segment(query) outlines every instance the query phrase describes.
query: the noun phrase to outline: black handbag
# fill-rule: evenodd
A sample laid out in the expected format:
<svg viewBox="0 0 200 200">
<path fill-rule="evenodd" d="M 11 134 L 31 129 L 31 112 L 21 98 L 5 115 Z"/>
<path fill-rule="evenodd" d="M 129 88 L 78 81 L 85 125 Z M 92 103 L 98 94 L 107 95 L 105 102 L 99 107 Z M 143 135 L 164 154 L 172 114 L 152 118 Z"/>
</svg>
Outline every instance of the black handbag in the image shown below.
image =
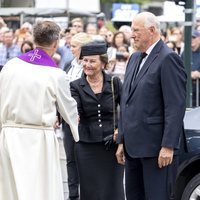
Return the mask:
<svg viewBox="0 0 200 200">
<path fill-rule="evenodd" d="M 114 140 L 113 139 L 115 128 L 115 120 L 116 122 L 115 117 L 115 102 L 114 87 L 114 76 L 112 76 L 111 79 L 111 88 L 112 92 L 113 108 L 113 134 L 111 134 L 103 138 L 103 141 L 106 148 L 106 150 L 110 150 L 111 147 L 116 144 Z"/>
<path fill-rule="evenodd" d="M 103 140 L 106 150 L 110 150 L 111 148 L 115 143 L 113 139 L 113 134 L 111 134 L 103 138 Z"/>
</svg>

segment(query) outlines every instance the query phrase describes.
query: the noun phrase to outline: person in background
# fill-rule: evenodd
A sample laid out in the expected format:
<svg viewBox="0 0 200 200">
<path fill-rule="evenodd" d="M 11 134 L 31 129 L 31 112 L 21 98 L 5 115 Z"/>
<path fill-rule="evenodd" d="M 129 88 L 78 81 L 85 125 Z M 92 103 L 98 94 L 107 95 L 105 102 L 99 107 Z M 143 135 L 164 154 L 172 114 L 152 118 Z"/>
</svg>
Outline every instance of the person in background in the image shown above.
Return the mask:
<svg viewBox="0 0 200 200">
<path fill-rule="evenodd" d="M 125 165 L 125 176 L 126 200 L 165 200 L 174 199 L 174 189 L 178 164 L 178 156 L 183 134 L 183 118 L 185 113 L 186 93 L 186 85 L 187 77 L 182 60 L 179 55 L 167 47 L 161 38 L 160 31 L 160 23 L 155 15 L 149 12 L 141 12 L 134 17 L 132 21 L 132 37 L 134 40 L 134 47 L 137 51 L 133 53 L 129 60 L 123 85 L 120 107 L 120 115 L 118 135 L 118 140 L 119 146 L 116 154 L 118 162 Z"/>
<path fill-rule="evenodd" d="M 112 44 L 108 49 L 107 52 L 108 50 L 107 54 L 108 52 L 109 61 L 115 61 L 116 59 L 116 54 L 117 50 L 120 46 L 127 45 L 126 40 L 125 34 L 122 32 L 118 32 L 114 33 Z"/>
<path fill-rule="evenodd" d="M 101 29 L 104 25 L 105 27 L 105 20 L 106 22 L 105 15 L 103 12 L 100 12 L 100 13 L 96 15 L 97 19 L 97 25 L 98 29 Z"/>
<path fill-rule="evenodd" d="M 55 133 L 54 128 L 57 118 L 56 116 L 57 110 L 63 118 L 70 126 L 75 141 L 79 141 L 78 128 L 78 120 L 77 105 L 74 99 L 71 97 L 68 78 L 65 72 L 57 67 L 52 57 L 58 47 L 60 35 L 60 27 L 55 23 L 51 21 L 39 21 L 34 26 L 33 33 L 34 37 L 35 49 L 10 60 L 4 66 L 0 75 L 0 124 L 1 128 L 0 139 L 0 200 L 64 200 L 64 194 L 61 174 L 59 152 L 59 145 Z"/>
<path fill-rule="evenodd" d="M 75 28 L 77 32 L 77 33 L 85 31 L 84 30 L 84 21 L 80 18 L 74 18 L 74 20 L 73 18 L 71 22 L 72 28 Z"/>
<path fill-rule="evenodd" d="M 98 34 L 104 39 L 102 40 L 106 40 L 106 36 L 108 31 L 109 31 L 107 27 L 105 26 L 101 26 L 103 27 L 99 28 L 99 33 Z"/>
<path fill-rule="evenodd" d="M 97 35 L 97 28 L 96 24 L 91 24 L 90 22 L 88 25 L 87 23 L 86 29 L 86 33 L 92 36 L 95 35 L 93 36 Z"/>
<path fill-rule="evenodd" d="M 66 155 L 68 180 L 69 196 L 69 200 L 75 200 L 79 199 L 79 181 L 77 169 L 77 166 L 74 153 L 74 149 L 75 141 L 74 141 L 72 133 L 68 124 L 64 121 L 62 123 L 62 128 L 64 135 L 63 141 L 64 143 L 64 147 Z M 66 63 L 65 68 L 66 69 L 64 69 L 68 76 L 70 82 L 75 80 L 81 77 L 83 70 L 82 64 L 80 59 L 79 58 L 80 56 L 81 46 L 87 43 L 92 41 L 92 38 L 86 33 L 80 32 L 73 36 L 71 40 L 71 50 L 74 57 L 74 58 L 71 63 Z"/>
<path fill-rule="evenodd" d="M 200 88 L 200 81 L 198 80 L 200 77 L 200 32 L 198 30 L 194 30 L 192 32 L 191 47 L 192 59 L 191 66 L 191 70 L 192 88 L 192 107 L 200 106 L 196 103 L 198 103 L 197 99 L 199 99 L 200 101 L 200 91 L 196 89 Z M 184 60 L 184 53 L 183 51 L 182 57 Z"/>
<path fill-rule="evenodd" d="M 200 32 L 198 30 L 194 30 L 192 33 L 191 47 L 192 53 L 192 64 L 191 69 L 192 87 L 192 92 L 193 90 L 192 99 L 192 105 L 193 107 L 198 106 L 197 103 L 197 96 L 200 101 L 200 90 L 198 91 L 196 91 L 197 85 L 198 84 L 197 79 L 199 79 L 200 77 Z M 200 86 L 200 83 L 199 84 Z"/>
<path fill-rule="evenodd" d="M 177 53 L 178 53 L 178 51 L 176 47 L 176 43 L 173 41 L 166 41 L 165 44 L 171 49 Z"/>
<path fill-rule="evenodd" d="M 120 26 L 119 30 L 117 31 L 122 32 L 125 34 L 126 42 L 129 46 L 130 42 L 131 35 L 132 31 L 131 33 L 131 27 L 127 25 L 124 25 Z"/>
<path fill-rule="evenodd" d="M 16 57 L 22 54 L 21 53 L 20 47 L 17 47 L 19 46 L 13 43 L 14 37 L 14 35 L 13 30 L 10 29 L 6 31 L 3 34 L 3 43 L 0 47 L 0 65 L 4 65 L 6 62 L 12 58 Z"/>
<path fill-rule="evenodd" d="M 8 28 L 6 23 L 4 21 L 2 17 L 0 17 L 0 47 L 2 45 L 3 41 L 3 33 L 8 30 L 10 29 Z"/>
<path fill-rule="evenodd" d="M 64 35 L 64 45 L 58 47 L 57 52 L 55 53 L 57 53 L 61 56 L 59 64 L 59 67 L 62 69 L 64 69 L 65 64 L 71 62 L 74 58 L 73 54 L 72 53 L 70 47 L 70 42 L 72 37 L 71 28 L 70 30 L 69 28 L 65 30 Z M 77 33 L 76 31 L 75 34 Z"/>
<path fill-rule="evenodd" d="M 29 40 L 29 41 L 33 41 L 32 32 L 32 24 L 28 23 L 30 22 L 26 22 L 20 27 L 21 28 L 16 30 L 14 35 L 15 35 L 14 43 L 18 45 L 20 48 L 21 46 L 21 45 L 24 41 Z"/>
<path fill-rule="evenodd" d="M 116 140 L 118 130 L 114 131 L 117 126 L 117 107 L 120 103 L 121 83 L 118 77 L 114 77 L 113 82 L 111 76 L 105 73 L 104 71 L 108 62 L 106 43 L 98 42 L 95 41 L 82 46 L 81 51 L 81 59 L 82 57 L 84 75 L 80 78 L 70 83 L 71 93 L 77 102 L 78 110 L 80 118 L 79 125 L 79 131 L 80 141 L 75 144 L 75 153 L 77 162 L 78 172 L 80 180 L 80 200 L 92 200 L 96 199 L 101 200 L 124 200 L 123 176 L 124 172 L 123 166 L 118 164 L 115 155 L 117 145 L 111 141 Z M 108 141 L 108 145 L 104 144 L 104 140 Z"/>
<path fill-rule="evenodd" d="M 171 30 L 171 34 L 168 38 L 168 40 L 173 41 L 176 43 L 176 47 L 178 52 L 178 55 L 182 55 L 182 54 L 184 50 L 183 34 L 183 32 L 181 28 L 182 27 L 173 27 Z"/>
<path fill-rule="evenodd" d="M 34 49 L 34 45 L 33 42 L 29 41 L 24 41 L 21 46 L 21 51 L 22 53 L 26 53 Z"/>
<path fill-rule="evenodd" d="M 64 68 L 64 70 L 68 75 L 70 79 L 70 81 L 75 79 L 77 79 L 73 76 L 80 77 L 82 73 L 82 69 L 81 60 L 79 59 L 81 46 L 86 43 L 87 43 L 92 40 L 92 37 L 86 33 L 82 32 L 76 34 L 71 38 L 70 45 L 70 51 L 71 51 L 74 58 L 74 59 L 70 61 L 65 63 Z M 77 72 L 74 72 L 75 71 Z"/>
<path fill-rule="evenodd" d="M 4 37 L 4 33 L 10 30 L 9 29 L 7 26 L 4 26 L 0 28 L 0 46 L 2 46 L 4 42 L 4 38 L 3 40 Z"/>
<path fill-rule="evenodd" d="M 115 62 L 111 62 L 109 67 L 107 71 L 107 73 L 108 73 L 113 76 L 118 76 L 123 84 L 124 80 L 124 76 L 126 71 L 127 60 L 128 62 L 129 56 L 128 45 L 124 45 L 119 47 L 118 46 L 116 54 L 116 58 Z"/>
<path fill-rule="evenodd" d="M 3 27 L 7 27 L 7 25 L 2 17 L 0 17 L 0 29 Z"/>
<path fill-rule="evenodd" d="M 105 40 L 107 44 L 107 47 L 110 47 L 112 44 L 114 33 L 112 31 L 108 30 L 106 33 L 106 37 Z"/>
</svg>

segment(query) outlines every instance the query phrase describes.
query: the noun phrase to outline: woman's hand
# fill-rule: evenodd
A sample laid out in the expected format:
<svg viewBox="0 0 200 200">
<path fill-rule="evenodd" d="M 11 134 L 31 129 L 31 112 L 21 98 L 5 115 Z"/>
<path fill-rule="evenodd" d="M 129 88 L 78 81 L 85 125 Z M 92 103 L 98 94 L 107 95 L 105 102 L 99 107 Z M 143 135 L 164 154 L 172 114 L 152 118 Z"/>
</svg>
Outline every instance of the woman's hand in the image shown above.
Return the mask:
<svg viewBox="0 0 200 200">
<path fill-rule="evenodd" d="M 118 134 L 118 129 L 115 129 L 113 137 L 114 142 L 118 141 L 117 140 Z"/>
</svg>

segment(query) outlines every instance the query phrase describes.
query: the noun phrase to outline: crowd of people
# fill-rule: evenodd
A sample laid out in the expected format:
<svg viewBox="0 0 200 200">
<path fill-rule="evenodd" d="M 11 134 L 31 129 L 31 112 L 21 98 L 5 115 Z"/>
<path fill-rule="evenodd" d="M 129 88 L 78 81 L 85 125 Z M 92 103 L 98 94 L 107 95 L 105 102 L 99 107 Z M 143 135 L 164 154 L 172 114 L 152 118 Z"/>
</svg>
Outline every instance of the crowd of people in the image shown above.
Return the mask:
<svg viewBox="0 0 200 200">
<path fill-rule="evenodd" d="M 174 187 L 180 149 L 183 133 L 182 131 L 186 97 L 186 75 L 183 63 L 184 47 L 182 27 L 175 27 L 165 31 L 161 30 L 159 22 L 154 14 L 147 12 L 141 12 L 134 17 L 131 26 L 124 25 L 114 32 L 108 29 L 102 22 L 100 27 L 95 24 L 85 24 L 81 18 L 75 18 L 70 22 L 70 26 L 62 30 L 54 21 L 39 21 L 33 25 L 27 22 L 19 29 L 14 31 L 6 26 L 4 21 L 0 19 L 0 63 L 2 70 L 0 76 L 0 120 L 1 124 L 0 143 L 0 199 L 7 200 L 64 200 L 58 150 L 58 144 L 55 134 L 55 130 L 58 126 L 62 126 L 65 153 L 66 153 L 69 195 L 69 200 L 143 200 L 166 200 L 173 199 L 175 194 Z M 195 89 L 196 81 L 200 76 L 200 33 L 197 26 L 192 33 L 192 53 L 191 76 Z M 194 88 L 193 106 L 195 106 L 196 92 Z M 124 187 L 124 171 L 125 173 L 125 190 Z"/>
</svg>

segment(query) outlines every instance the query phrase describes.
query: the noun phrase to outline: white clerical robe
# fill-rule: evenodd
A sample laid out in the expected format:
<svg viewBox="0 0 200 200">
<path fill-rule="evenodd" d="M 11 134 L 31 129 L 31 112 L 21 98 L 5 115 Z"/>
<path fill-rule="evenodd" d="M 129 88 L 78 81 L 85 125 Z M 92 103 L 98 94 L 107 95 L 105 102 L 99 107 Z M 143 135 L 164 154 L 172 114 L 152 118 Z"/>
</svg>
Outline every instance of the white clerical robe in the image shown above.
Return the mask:
<svg viewBox="0 0 200 200">
<path fill-rule="evenodd" d="M 57 139 L 53 128 L 56 118 L 56 108 L 66 122 L 70 125 L 75 141 L 79 141 L 78 130 L 78 121 L 77 106 L 75 100 L 71 97 L 68 78 L 65 72 L 58 68 L 31 64 L 24 61 L 18 58 L 14 58 L 6 64 L 0 74 L 0 120 L 2 128 L 0 135 L 0 200 L 64 200 L 63 189 L 59 157 L 59 148 Z"/>
</svg>

